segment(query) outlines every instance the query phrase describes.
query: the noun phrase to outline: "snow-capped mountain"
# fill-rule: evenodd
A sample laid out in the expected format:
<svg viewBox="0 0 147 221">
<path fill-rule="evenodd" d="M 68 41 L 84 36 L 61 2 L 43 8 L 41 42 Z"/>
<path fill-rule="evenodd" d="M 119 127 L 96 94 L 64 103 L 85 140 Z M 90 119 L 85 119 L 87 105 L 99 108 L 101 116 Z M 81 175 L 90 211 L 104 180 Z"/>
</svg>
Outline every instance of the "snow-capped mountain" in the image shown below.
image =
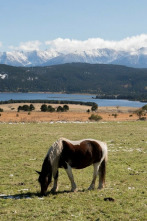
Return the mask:
<svg viewBox="0 0 147 221">
<path fill-rule="evenodd" d="M 106 49 L 95 49 L 83 51 L 67 52 L 62 53 L 52 49 L 51 50 L 39 51 L 33 51 L 29 52 L 23 51 L 1 52 L 0 55 L 0 64 L 5 64 L 15 66 L 44 66 L 60 64 L 76 62 L 79 62 L 95 64 L 116 64 L 128 66 L 130 67 L 147 68 L 147 47 L 134 51 L 120 51 L 104 48 Z"/>
</svg>

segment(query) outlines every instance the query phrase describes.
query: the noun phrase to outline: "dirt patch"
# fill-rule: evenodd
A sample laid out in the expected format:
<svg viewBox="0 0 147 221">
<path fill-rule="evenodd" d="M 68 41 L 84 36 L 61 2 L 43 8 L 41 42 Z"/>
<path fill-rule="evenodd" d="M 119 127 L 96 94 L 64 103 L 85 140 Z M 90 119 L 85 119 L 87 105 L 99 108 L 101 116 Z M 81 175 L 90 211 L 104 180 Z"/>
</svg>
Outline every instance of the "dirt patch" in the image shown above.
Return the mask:
<svg viewBox="0 0 147 221">
<path fill-rule="evenodd" d="M 42 112 L 41 113 L 40 108 L 42 104 L 33 104 L 35 107 L 35 111 L 30 112 L 26 112 L 20 111 L 22 112 L 17 112 L 18 105 L 19 106 L 25 105 L 23 103 L 19 104 L 10 104 L 0 105 L 0 107 L 5 111 L 0 113 L 0 122 L 41 122 L 62 121 L 79 121 L 83 122 L 85 121 L 89 121 L 89 118 L 93 112 L 87 113 L 88 108 L 90 111 L 91 107 L 90 106 L 80 105 L 68 105 L 69 107 L 69 111 L 67 112 L 61 112 L 57 113 L 57 112 L 52 113 L 46 112 Z M 102 117 L 102 121 L 130 121 L 137 120 L 138 116 L 133 112 L 138 109 L 137 108 L 125 107 L 99 107 L 97 113 L 93 113 L 99 115 Z M 55 108 L 56 108 L 60 105 L 58 104 L 50 104 Z"/>
</svg>

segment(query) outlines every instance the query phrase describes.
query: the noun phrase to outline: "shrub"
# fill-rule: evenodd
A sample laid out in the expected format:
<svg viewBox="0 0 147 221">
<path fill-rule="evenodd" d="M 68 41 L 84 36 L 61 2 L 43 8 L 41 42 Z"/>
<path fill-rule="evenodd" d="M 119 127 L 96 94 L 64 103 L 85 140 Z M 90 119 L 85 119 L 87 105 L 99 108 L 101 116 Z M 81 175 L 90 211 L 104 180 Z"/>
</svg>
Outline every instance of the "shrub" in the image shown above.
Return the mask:
<svg viewBox="0 0 147 221">
<path fill-rule="evenodd" d="M 55 107 L 54 109 L 51 105 L 47 106 L 46 104 L 43 104 L 40 109 L 42 110 L 40 111 L 47 112 L 55 112 Z M 57 108 L 57 112 L 63 112 L 69 110 L 69 109 L 68 105 L 64 105 L 62 108 L 62 106 L 58 106 Z"/>
<path fill-rule="evenodd" d="M 0 108 L 0 112 L 3 112 L 3 110 L 4 109 Z"/>
<path fill-rule="evenodd" d="M 145 121 L 146 119 L 146 117 L 140 117 L 139 120 Z"/>
<path fill-rule="evenodd" d="M 89 120 L 92 120 L 97 121 L 102 120 L 102 117 L 98 115 L 92 114 L 89 118 Z"/>
<path fill-rule="evenodd" d="M 47 105 L 45 104 L 43 104 L 40 109 L 41 109 L 42 112 L 46 112 L 48 109 Z"/>
<path fill-rule="evenodd" d="M 63 107 L 59 106 L 58 105 L 57 112 L 64 112 L 64 111 Z"/>
<path fill-rule="evenodd" d="M 18 113 L 20 110 L 27 111 L 31 111 L 35 109 L 34 105 L 30 104 L 30 106 L 28 105 L 19 106 L 18 109 Z"/>
<path fill-rule="evenodd" d="M 142 109 L 140 109 L 135 112 L 139 118 L 139 119 L 143 116 L 144 112 Z"/>
<path fill-rule="evenodd" d="M 142 108 L 143 111 L 147 111 L 147 105 L 144 105 Z"/>
<path fill-rule="evenodd" d="M 50 104 L 47 109 L 48 112 L 54 112 L 55 111 L 55 107 L 54 109 Z"/>
<path fill-rule="evenodd" d="M 95 103 L 94 103 L 91 108 L 91 111 L 96 111 L 98 109 L 98 105 Z"/>
<path fill-rule="evenodd" d="M 33 104 L 30 104 L 30 111 L 35 110 L 35 108 Z"/>
<path fill-rule="evenodd" d="M 111 115 L 114 116 L 116 118 L 118 116 L 116 113 L 114 114 Z"/>
<path fill-rule="evenodd" d="M 69 110 L 69 106 L 68 105 L 64 105 L 63 108 L 65 112 Z"/>
</svg>

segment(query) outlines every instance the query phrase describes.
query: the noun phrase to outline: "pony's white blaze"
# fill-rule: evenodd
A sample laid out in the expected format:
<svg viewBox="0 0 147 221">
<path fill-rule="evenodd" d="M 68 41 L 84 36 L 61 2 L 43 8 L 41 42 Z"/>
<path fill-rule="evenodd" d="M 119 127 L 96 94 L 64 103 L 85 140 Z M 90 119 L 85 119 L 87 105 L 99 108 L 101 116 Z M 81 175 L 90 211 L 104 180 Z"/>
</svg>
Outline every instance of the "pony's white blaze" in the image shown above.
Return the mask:
<svg viewBox="0 0 147 221">
<path fill-rule="evenodd" d="M 44 184 L 42 180 L 45 180 L 45 177 L 49 177 L 50 182 L 48 184 L 51 182 L 51 177 L 52 175 L 54 179 L 54 183 L 52 191 L 56 191 L 57 189 L 58 173 L 58 168 L 59 168 L 63 167 L 66 171 L 68 176 L 71 183 L 71 190 L 74 191 L 76 190 L 76 186 L 72 172 L 72 168 L 79 169 L 80 169 L 84 168 L 93 164 L 94 168 L 93 177 L 92 181 L 89 187 L 90 190 L 95 188 L 95 182 L 99 171 L 99 186 L 98 186 L 100 189 L 104 187 L 105 179 L 106 168 L 107 154 L 107 147 L 106 143 L 93 139 L 84 139 L 77 141 L 72 141 L 65 138 L 60 138 L 51 146 L 45 158 L 42 168 L 39 179 L 41 184 L 42 191 L 43 193 L 43 190 Z M 46 188 L 45 191 L 46 193 Z"/>
</svg>

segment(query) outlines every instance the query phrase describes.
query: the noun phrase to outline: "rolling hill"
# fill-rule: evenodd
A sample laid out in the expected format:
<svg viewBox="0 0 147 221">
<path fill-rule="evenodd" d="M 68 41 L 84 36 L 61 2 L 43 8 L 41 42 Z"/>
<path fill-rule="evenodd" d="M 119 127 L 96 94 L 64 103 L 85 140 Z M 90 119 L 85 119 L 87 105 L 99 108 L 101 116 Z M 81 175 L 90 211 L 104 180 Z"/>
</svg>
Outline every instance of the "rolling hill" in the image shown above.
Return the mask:
<svg viewBox="0 0 147 221">
<path fill-rule="evenodd" d="M 143 69 L 133 68 L 117 65 L 96 64 L 78 63 L 68 63 L 70 64 L 55 65 L 51 66 L 39 67 L 16 67 L 5 65 L 0 65 L 0 92 L 45 92 L 43 91 L 50 92 L 77 93 L 90 93 L 97 94 L 100 96 L 121 96 L 126 97 L 128 96 L 133 99 L 138 99 L 138 97 L 143 99 L 147 99 L 147 69 Z"/>
</svg>

